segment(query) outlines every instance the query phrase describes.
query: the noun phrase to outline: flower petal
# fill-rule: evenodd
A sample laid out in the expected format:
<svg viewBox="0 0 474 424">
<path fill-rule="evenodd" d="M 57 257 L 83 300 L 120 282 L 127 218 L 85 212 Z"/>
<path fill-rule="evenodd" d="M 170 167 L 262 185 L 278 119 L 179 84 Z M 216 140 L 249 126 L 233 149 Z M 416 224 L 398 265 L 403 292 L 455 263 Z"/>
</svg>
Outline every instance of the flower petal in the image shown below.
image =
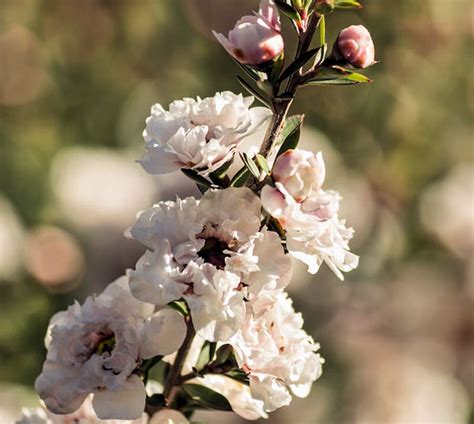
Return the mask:
<svg viewBox="0 0 474 424">
<path fill-rule="evenodd" d="M 178 312 L 171 309 L 163 309 L 157 313 L 145 323 L 140 346 L 140 356 L 145 359 L 158 355 L 168 355 L 178 350 L 183 343 L 186 333 L 186 325 L 183 318 Z"/>
<path fill-rule="evenodd" d="M 107 420 L 108 419 L 114 419 L 131 420 L 139 418 L 142 414 L 145 408 L 146 393 L 143 383 L 138 376 L 132 375 L 121 389 L 117 391 L 103 390 L 96 392 L 93 399 L 93 407 L 99 419 Z"/>
</svg>

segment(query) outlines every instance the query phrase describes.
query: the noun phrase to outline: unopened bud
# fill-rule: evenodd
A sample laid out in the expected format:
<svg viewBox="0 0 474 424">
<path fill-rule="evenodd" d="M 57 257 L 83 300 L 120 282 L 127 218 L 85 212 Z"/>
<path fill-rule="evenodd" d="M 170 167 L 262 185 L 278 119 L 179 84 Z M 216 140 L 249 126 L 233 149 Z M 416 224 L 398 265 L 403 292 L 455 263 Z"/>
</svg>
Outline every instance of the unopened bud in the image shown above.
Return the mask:
<svg viewBox="0 0 474 424">
<path fill-rule="evenodd" d="M 335 7 L 335 1 L 333 0 L 317 0 L 315 6 L 315 10 L 317 14 L 323 15 L 329 13 L 333 11 Z"/>
<path fill-rule="evenodd" d="M 356 68 L 365 68 L 375 63 L 375 47 L 369 32 L 363 25 L 352 25 L 342 30 L 339 34 L 334 47 L 333 55 L 337 56 Z"/>
<path fill-rule="evenodd" d="M 281 25 L 278 10 L 272 0 L 261 0 L 258 14 L 250 16 L 245 16 L 240 19 L 229 33 L 227 38 L 221 34 L 213 32 L 216 38 L 231 55 L 242 64 L 251 65 L 260 65 L 276 58 L 281 54 L 284 48 L 284 42 L 281 33 Z"/>
<path fill-rule="evenodd" d="M 312 152 L 299 149 L 288 150 L 278 157 L 273 168 L 272 175 L 275 182 L 281 183 L 291 196 L 298 202 L 304 201 L 312 192 L 320 189 L 324 181 L 325 175 L 325 167 L 322 155 L 319 151 L 316 155 Z"/>
</svg>

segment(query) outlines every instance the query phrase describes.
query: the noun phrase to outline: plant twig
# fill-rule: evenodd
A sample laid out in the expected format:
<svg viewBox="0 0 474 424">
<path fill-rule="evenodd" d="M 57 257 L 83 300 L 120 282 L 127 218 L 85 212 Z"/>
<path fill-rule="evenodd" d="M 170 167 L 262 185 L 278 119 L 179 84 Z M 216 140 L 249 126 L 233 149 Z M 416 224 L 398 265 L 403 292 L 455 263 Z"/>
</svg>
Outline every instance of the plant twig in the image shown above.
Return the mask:
<svg viewBox="0 0 474 424">
<path fill-rule="evenodd" d="M 185 361 L 190 349 L 193 340 L 196 333 L 190 316 L 186 316 L 187 326 L 187 331 L 184 342 L 178 351 L 173 365 L 172 366 L 166 382 L 164 389 L 163 394 L 166 400 L 167 405 L 171 405 L 173 398 L 173 392 L 174 387 L 180 384 L 180 377 Z"/>
<path fill-rule="evenodd" d="M 274 113 L 260 149 L 259 153 L 266 158 L 270 152 L 273 145 L 284 125 L 285 119 L 292 104 L 295 94 L 300 83 L 301 69 L 299 72 L 295 72 L 289 79 L 285 92 L 282 97 L 275 97 L 272 102 Z M 306 31 L 300 34 L 296 53 L 295 60 L 298 60 L 309 48 L 317 26 L 319 18 L 315 13 L 310 17 Z"/>
</svg>

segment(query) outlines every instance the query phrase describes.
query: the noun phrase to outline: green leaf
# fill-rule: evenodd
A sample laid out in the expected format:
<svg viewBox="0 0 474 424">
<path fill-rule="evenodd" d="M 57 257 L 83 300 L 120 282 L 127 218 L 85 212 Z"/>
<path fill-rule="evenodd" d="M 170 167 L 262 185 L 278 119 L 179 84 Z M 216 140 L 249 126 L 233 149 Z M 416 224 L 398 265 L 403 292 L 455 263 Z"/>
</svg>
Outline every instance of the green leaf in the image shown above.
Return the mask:
<svg viewBox="0 0 474 424">
<path fill-rule="evenodd" d="M 296 148 L 298 144 L 302 125 L 304 119 L 304 115 L 295 115 L 291 117 L 286 119 L 285 125 L 278 138 L 276 144 L 275 142 L 275 147 L 279 147 L 277 157 L 287 150 Z"/>
<path fill-rule="evenodd" d="M 225 163 L 215 171 L 210 174 L 211 175 L 217 178 L 222 179 L 225 175 L 232 164 L 233 162 L 233 158 Z"/>
<path fill-rule="evenodd" d="M 353 0 L 336 0 L 334 6 L 338 9 L 358 9 L 362 8 L 362 6 L 360 2 Z"/>
<path fill-rule="evenodd" d="M 249 66 L 241 63 L 234 58 L 233 57 L 234 62 L 238 65 L 243 72 L 251 78 L 256 81 L 258 81 L 261 79 L 260 76 L 257 71 L 256 71 Z"/>
<path fill-rule="evenodd" d="M 284 80 L 290 76 L 306 64 L 314 55 L 318 53 L 319 49 L 320 48 L 316 48 L 308 51 L 301 55 L 299 58 L 294 61 L 284 70 L 279 79 L 280 82 Z"/>
<path fill-rule="evenodd" d="M 165 407 L 166 405 L 166 401 L 163 395 L 164 394 L 154 394 L 150 397 L 147 397 L 146 400 L 146 404 L 150 406 L 157 407 Z"/>
<path fill-rule="evenodd" d="M 169 307 L 177 311 L 182 315 L 185 316 L 189 315 L 189 311 L 187 306 L 185 302 L 183 301 L 172 301 L 167 304 Z"/>
<path fill-rule="evenodd" d="M 234 176 L 230 182 L 229 186 L 234 187 L 240 187 L 244 186 L 250 175 L 250 173 L 246 166 L 243 166 Z"/>
<path fill-rule="evenodd" d="M 305 85 L 347 85 L 363 83 L 368 83 L 372 82 L 369 78 L 362 74 L 350 71 L 339 66 L 333 66 L 326 68 L 321 68 L 320 72 L 314 77 L 312 79 L 305 83 Z"/>
<path fill-rule="evenodd" d="M 158 355 L 144 361 L 142 365 L 142 369 L 144 372 L 148 372 L 150 369 L 161 361 L 163 357 L 163 355 Z"/>
<path fill-rule="evenodd" d="M 316 67 L 318 66 L 325 60 L 328 47 L 326 42 L 319 49 L 314 59 L 314 65 L 312 66 Z"/>
<path fill-rule="evenodd" d="M 281 73 L 284 63 L 284 53 L 282 52 L 274 62 L 270 72 L 269 79 L 272 83 L 274 83 L 278 81 L 280 73 Z"/>
<path fill-rule="evenodd" d="M 239 82 L 251 95 L 255 97 L 268 108 L 272 108 L 269 101 L 265 96 L 263 93 L 261 93 L 251 86 L 249 83 L 239 76 L 237 76 L 237 78 Z"/>
<path fill-rule="evenodd" d="M 244 384 L 249 385 L 249 381 L 248 374 L 243 371 L 240 369 L 235 369 L 228 372 L 224 374 L 228 377 L 238 381 Z"/>
<path fill-rule="evenodd" d="M 184 392 L 195 402 L 204 407 L 209 409 L 223 411 L 232 411 L 232 408 L 229 402 L 224 396 L 217 392 L 207 387 L 197 384 L 185 384 L 181 386 L 181 387 Z"/>
<path fill-rule="evenodd" d="M 275 5 L 277 6 L 280 11 L 291 19 L 299 21 L 300 17 L 297 11 L 292 7 L 284 1 L 280 0 L 274 0 Z"/>
<path fill-rule="evenodd" d="M 211 186 L 211 182 L 209 181 L 205 178 L 198 174 L 198 172 L 194 170 L 186 168 L 182 168 L 181 170 L 183 173 L 185 175 L 189 178 L 196 182 L 199 188 L 204 190 L 205 191 Z"/>
<path fill-rule="evenodd" d="M 200 371 L 210 362 L 211 362 L 214 356 L 216 348 L 216 342 L 213 342 L 205 341 L 201 350 L 200 354 L 196 363 L 196 368 L 199 372 Z"/>
<path fill-rule="evenodd" d="M 260 174 L 259 170 L 257 166 L 253 160 L 248 154 L 244 152 L 245 153 L 239 153 L 241 158 L 244 163 L 244 164 L 250 172 L 255 178 L 259 178 Z"/>
<path fill-rule="evenodd" d="M 261 170 L 265 172 L 268 176 L 270 173 L 270 168 L 268 163 L 265 157 L 260 154 L 257 154 L 256 157 L 256 161 Z"/>
<path fill-rule="evenodd" d="M 320 19 L 318 23 L 319 37 L 320 45 L 321 47 L 325 45 L 326 43 L 326 31 L 325 18 L 323 14 Z"/>
<path fill-rule="evenodd" d="M 225 344 L 221 346 L 220 346 L 216 353 L 216 358 L 214 362 L 213 360 L 213 366 L 218 366 L 223 364 L 229 360 L 229 358 L 232 358 L 233 354 L 233 349 L 231 345 L 229 344 Z"/>
</svg>

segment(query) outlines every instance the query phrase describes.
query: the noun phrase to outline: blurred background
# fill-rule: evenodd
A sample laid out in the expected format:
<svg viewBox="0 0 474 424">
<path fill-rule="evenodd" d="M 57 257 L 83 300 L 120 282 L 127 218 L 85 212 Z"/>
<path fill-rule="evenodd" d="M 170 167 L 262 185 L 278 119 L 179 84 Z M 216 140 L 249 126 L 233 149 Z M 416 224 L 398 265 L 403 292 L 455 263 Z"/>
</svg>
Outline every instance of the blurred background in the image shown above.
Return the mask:
<svg viewBox="0 0 474 424">
<path fill-rule="evenodd" d="M 338 12 L 327 19 L 331 40 L 346 25 L 362 23 L 372 31 L 379 64 L 366 72 L 376 82 L 370 86 L 309 88 L 300 92 L 293 111 L 307 114 L 302 147 L 323 152 L 329 173 L 327 185 L 343 193 L 343 215 L 357 231 L 351 248 L 361 256 L 360 267 L 341 284 L 326 268 L 312 278 L 297 264 L 295 278 L 289 288 L 297 309 L 304 314 L 306 330 L 321 344 L 326 363 L 324 373 L 307 399 L 295 399 L 291 406 L 272 414 L 267 423 L 436 423 L 457 424 L 473 422 L 474 368 L 474 162 L 473 135 L 474 81 L 472 77 L 474 7 L 469 0 L 436 0 L 384 1 L 366 0 L 362 12 Z M 192 183 L 177 174 L 157 179 L 147 175 L 135 161 L 144 153 L 141 135 L 151 105 L 187 96 L 208 96 L 222 90 L 240 91 L 233 62 L 210 35 L 210 30 L 227 31 L 239 17 L 259 8 L 257 0 L 186 0 L 0 0 L 0 423 L 11 423 L 18 417 L 21 406 L 38 403 L 31 387 L 44 359 L 43 337 L 51 314 L 100 289 L 134 265 L 144 248 L 123 236 L 124 230 L 134 222 L 135 213 L 157 201 L 196 193 Z M 205 416 L 210 423 L 237 423 L 241 420 L 226 414 Z M 295 38 L 288 24 L 284 28 L 287 41 Z M 294 47 L 288 41 L 288 56 Z M 259 143 L 258 135 L 248 143 Z"/>
</svg>

